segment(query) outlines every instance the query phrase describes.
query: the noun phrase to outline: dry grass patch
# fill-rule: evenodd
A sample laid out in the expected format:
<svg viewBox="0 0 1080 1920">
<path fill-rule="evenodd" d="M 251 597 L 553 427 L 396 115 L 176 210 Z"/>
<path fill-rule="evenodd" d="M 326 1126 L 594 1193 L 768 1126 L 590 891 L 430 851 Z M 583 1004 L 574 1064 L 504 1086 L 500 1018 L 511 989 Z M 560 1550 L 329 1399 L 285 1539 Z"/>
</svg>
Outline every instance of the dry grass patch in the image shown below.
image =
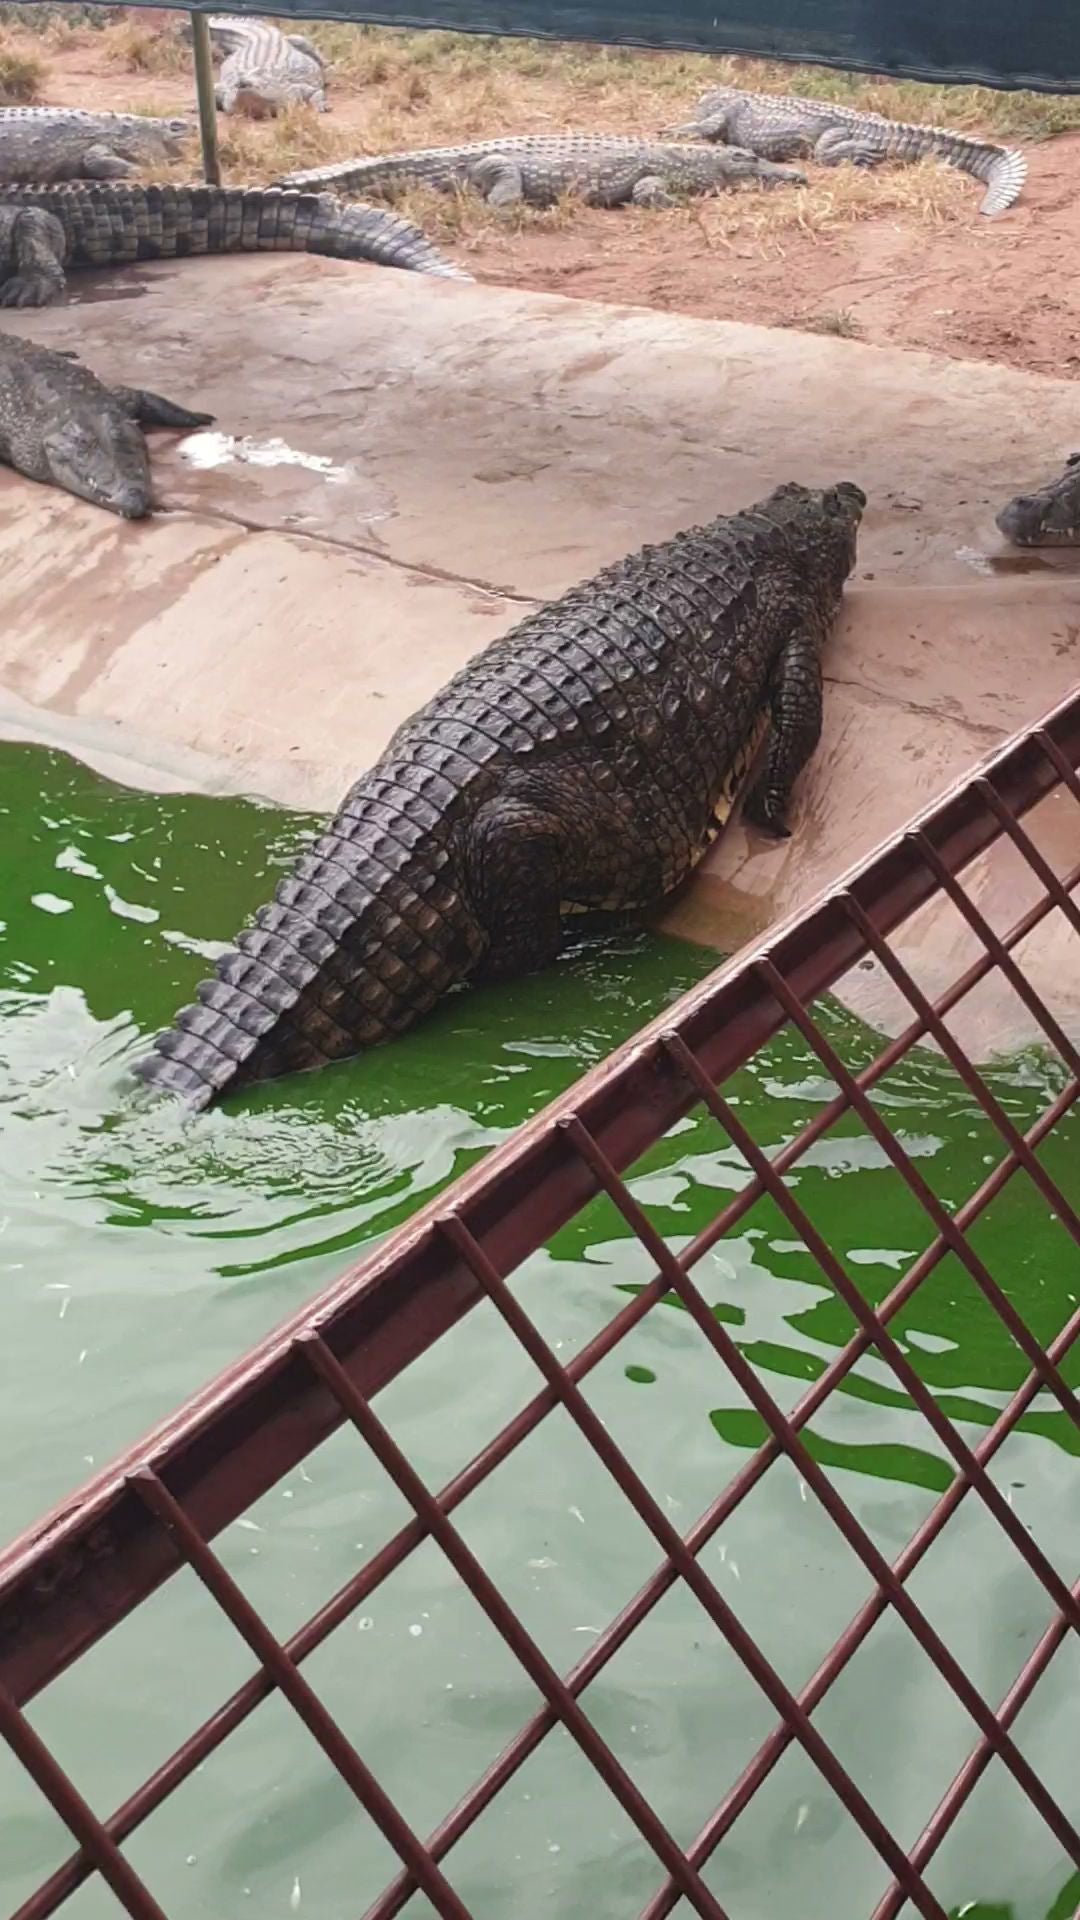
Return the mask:
<svg viewBox="0 0 1080 1920">
<path fill-rule="evenodd" d="M 821 236 L 852 222 L 896 214 L 907 225 L 941 227 L 974 214 L 981 198 L 981 184 L 929 158 L 909 167 L 873 169 L 839 168 L 811 169 L 810 185 L 800 189 L 777 188 L 756 192 L 749 189 L 699 202 L 702 220 L 715 238 L 748 240 L 765 250 L 794 230 Z"/>
<path fill-rule="evenodd" d="M 815 314 L 806 314 L 789 323 L 798 330 L 841 338 L 854 339 L 861 337 L 862 328 L 855 314 L 849 308 L 825 310 Z"/>
<path fill-rule="evenodd" d="M 219 151 L 229 180 L 255 183 L 273 181 L 285 173 L 351 158 L 356 149 L 355 135 L 350 139 L 345 129 L 334 129 L 330 116 L 319 114 L 308 106 L 300 105 L 288 108 L 272 120 L 258 122 L 239 116 L 218 117 Z"/>
<path fill-rule="evenodd" d="M 131 23 L 123 23 L 106 30 L 103 40 L 111 64 L 121 71 L 129 73 L 171 75 L 192 74 L 192 54 L 173 30 Z"/>
<path fill-rule="evenodd" d="M 0 41 L 0 105 L 24 105 L 39 100 L 46 73 L 45 62 L 5 38 Z"/>
</svg>

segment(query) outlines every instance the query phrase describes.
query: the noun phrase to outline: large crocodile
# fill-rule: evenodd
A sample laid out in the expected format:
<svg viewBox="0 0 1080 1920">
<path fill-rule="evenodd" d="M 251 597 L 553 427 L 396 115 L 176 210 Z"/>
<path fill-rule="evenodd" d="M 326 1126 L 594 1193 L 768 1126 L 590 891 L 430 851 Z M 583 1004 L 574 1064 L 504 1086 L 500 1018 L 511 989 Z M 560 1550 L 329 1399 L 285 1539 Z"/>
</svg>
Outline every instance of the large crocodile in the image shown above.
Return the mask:
<svg viewBox="0 0 1080 1920">
<path fill-rule="evenodd" d="M 191 122 L 181 117 L 166 118 L 55 107 L 0 107 L 0 183 L 29 182 L 45 184 L 80 179 L 104 180 L 121 179 L 132 174 L 138 165 L 153 166 L 175 157 L 194 130 Z"/>
<path fill-rule="evenodd" d="M 138 519 L 152 512 L 153 499 L 149 460 L 140 427 L 159 427 L 187 431 L 213 423 L 211 415 L 193 412 L 143 389 L 107 386 L 69 352 L 51 350 L 13 336 L 0 334 L 0 459 L 31 479 L 56 486 L 127 518 Z"/>
<path fill-rule="evenodd" d="M 328 110 L 323 59 L 311 42 L 301 36 L 283 34 L 278 28 L 263 21 L 244 21 L 226 16 L 210 16 L 209 31 L 225 46 L 225 56 L 216 90 L 217 106 L 225 113 L 243 113 L 253 118 L 272 117 L 284 107 L 306 103 L 322 113 Z"/>
<path fill-rule="evenodd" d="M 255 19 L 228 15 L 210 15 L 206 21 L 210 38 L 212 58 L 219 64 L 244 43 L 262 32 L 267 23 Z M 289 33 L 284 36 L 289 45 L 295 48 L 325 69 L 327 62 L 318 47 L 305 35 Z M 184 22 L 177 28 L 177 37 L 187 45 L 192 45 L 194 37 L 190 22 Z"/>
<path fill-rule="evenodd" d="M 848 162 L 866 167 L 890 160 L 907 164 L 931 155 L 976 177 L 987 189 L 979 211 L 987 215 L 1001 213 L 1016 200 L 1025 182 L 1027 163 L 1023 153 L 946 129 L 891 121 L 880 115 L 842 106 L 834 102 L 724 87 L 712 91 L 700 101 L 692 122 L 671 130 L 673 136 L 731 143 L 776 161 L 807 157 L 827 166 Z"/>
<path fill-rule="evenodd" d="M 416 225 L 382 208 L 343 205 L 331 195 L 256 188 L 221 188 L 124 183 L 113 186 L 0 187 L 0 306 L 40 306 L 63 297 L 66 266 L 100 267 L 195 254 L 294 250 L 377 264 L 459 279 L 470 277 L 439 254 Z"/>
<path fill-rule="evenodd" d="M 709 843 L 718 805 L 726 810 L 736 772 L 772 717 L 763 771 L 746 804 L 750 819 L 781 835 L 793 783 L 818 743 L 822 710 L 821 650 L 852 568 L 865 495 L 847 482 L 820 491 L 789 483 L 756 505 L 626 558 L 529 617 L 474 658 L 429 703 L 399 728 L 375 766 L 354 784 L 332 822 L 262 908 L 135 1071 L 200 1108 L 242 1084 L 327 1064 L 402 1033 L 458 982 L 513 976 L 543 966 L 557 955 L 569 911 L 647 911 L 685 878 Z"/>
<path fill-rule="evenodd" d="M 454 146 L 364 157 L 283 175 L 281 185 L 382 195 L 416 182 L 447 192 L 473 186 L 495 207 L 522 202 L 548 207 L 565 194 L 575 194 L 595 206 L 612 207 L 629 202 L 649 206 L 670 206 L 679 195 L 716 193 L 748 180 L 761 186 L 805 184 L 805 175 L 728 146 L 711 153 L 698 146 L 602 135 L 565 134 L 510 136 Z"/>
<path fill-rule="evenodd" d="M 996 516 L 996 526 L 1008 540 L 1017 546 L 1080 546 L 1080 452 L 1067 457 L 1063 472 L 1036 492 L 1014 496 Z"/>
</svg>

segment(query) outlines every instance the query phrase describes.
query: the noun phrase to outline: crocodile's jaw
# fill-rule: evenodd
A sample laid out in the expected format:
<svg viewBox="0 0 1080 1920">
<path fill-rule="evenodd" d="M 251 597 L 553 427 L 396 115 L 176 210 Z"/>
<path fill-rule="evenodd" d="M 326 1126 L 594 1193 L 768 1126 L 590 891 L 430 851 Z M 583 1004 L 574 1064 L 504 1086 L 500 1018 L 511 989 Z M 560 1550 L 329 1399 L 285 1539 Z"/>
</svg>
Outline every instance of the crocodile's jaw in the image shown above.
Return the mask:
<svg viewBox="0 0 1080 1920">
<path fill-rule="evenodd" d="M 1032 496 L 1017 496 L 998 513 L 995 523 L 999 531 L 1011 544 L 1022 547 L 1080 547 L 1080 487 L 1075 476 L 1071 476 L 1068 490 L 1058 494 L 1052 488 Z"/>
<path fill-rule="evenodd" d="M 118 424 L 97 420 L 92 426 L 69 420 L 46 438 L 43 450 L 49 477 L 54 485 L 98 507 L 130 520 L 144 518 L 151 512 L 154 504 L 148 454 L 141 432 L 134 422 L 123 421 Z"/>
</svg>

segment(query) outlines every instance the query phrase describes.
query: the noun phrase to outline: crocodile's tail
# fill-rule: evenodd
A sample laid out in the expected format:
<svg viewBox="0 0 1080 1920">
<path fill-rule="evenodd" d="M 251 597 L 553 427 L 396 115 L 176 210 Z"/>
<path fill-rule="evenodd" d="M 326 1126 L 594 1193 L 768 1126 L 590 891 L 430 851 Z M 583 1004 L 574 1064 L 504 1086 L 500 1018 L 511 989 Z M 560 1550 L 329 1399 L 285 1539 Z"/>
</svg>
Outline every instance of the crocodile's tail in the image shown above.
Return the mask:
<svg viewBox="0 0 1080 1920">
<path fill-rule="evenodd" d="M 931 155 L 979 180 L 987 188 L 978 211 L 988 216 L 1003 212 L 1017 200 L 1027 177 L 1027 158 L 1021 151 L 978 140 L 950 130 L 882 120 L 878 125 L 867 123 L 824 136 L 817 149 L 819 156 L 847 157 L 855 160 L 887 157 L 901 161 L 913 161 Z"/>
<path fill-rule="evenodd" d="M 1027 160 L 1025 155 L 1017 149 L 999 149 L 991 160 L 987 170 L 977 176 L 984 181 L 987 189 L 979 210 L 984 215 L 993 215 L 1004 211 L 1013 205 L 1022 191 L 1027 178 Z"/>
<path fill-rule="evenodd" d="M 444 843 L 446 823 L 413 780 L 409 791 L 376 772 L 356 784 L 328 829 L 279 884 L 275 895 L 218 961 L 214 977 L 198 986 L 196 1003 L 185 1007 L 134 1068 L 138 1077 L 200 1109 L 252 1082 L 324 1066 L 399 1035 L 423 1016 L 450 987 L 471 973 L 485 946 L 484 937 L 453 877 Z"/>
<path fill-rule="evenodd" d="M 460 280 L 472 277 L 448 260 L 413 222 L 385 208 L 341 202 L 330 194 L 257 187 L 221 187 L 123 182 L 50 185 L 0 185 L 0 206 L 36 206 L 54 215 L 65 229 L 71 259 L 92 268 L 131 263 L 139 260 L 222 253 L 296 251 L 370 263 Z"/>
<path fill-rule="evenodd" d="M 396 177 L 402 178 L 408 174 L 411 155 L 404 153 L 396 156 L 365 156 L 313 168 L 297 170 L 280 176 L 276 183 L 280 188 L 312 192 L 346 193 L 383 187 L 395 177 L 395 163 L 405 163 Z"/>
</svg>

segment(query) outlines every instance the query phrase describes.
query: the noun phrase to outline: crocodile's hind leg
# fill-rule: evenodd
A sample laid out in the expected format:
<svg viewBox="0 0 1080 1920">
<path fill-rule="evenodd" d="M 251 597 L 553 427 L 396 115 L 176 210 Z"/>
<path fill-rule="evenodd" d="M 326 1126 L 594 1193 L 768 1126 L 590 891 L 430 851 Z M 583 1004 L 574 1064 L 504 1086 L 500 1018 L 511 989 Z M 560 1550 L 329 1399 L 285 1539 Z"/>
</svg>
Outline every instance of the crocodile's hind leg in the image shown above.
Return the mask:
<svg viewBox="0 0 1080 1920">
<path fill-rule="evenodd" d="M 776 665 L 768 693 L 771 721 L 764 771 L 744 803 L 743 812 L 745 819 L 782 839 L 790 835 L 785 818 L 794 783 L 817 746 L 822 731 L 823 699 L 819 636 L 799 633 L 788 642 Z"/>
<path fill-rule="evenodd" d="M 888 156 L 883 145 L 847 129 L 838 127 L 826 130 L 819 138 L 814 147 L 813 156 L 818 163 L 827 166 L 849 164 L 865 168 L 875 167 L 883 163 Z"/>
<path fill-rule="evenodd" d="M 63 228 L 54 216 L 38 208 L 24 208 L 17 213 L 11 230 L 10 247 L 14 271 L 0 286 L 0 307 L 35 307 L 55 303 L 62 298 L 66 284 L 63 266 L 65 239 Z"/>
<path fill-rule="evenodd" d="M 215 416 L 186 409 L 155 393 L 137 388 L 116 387 L 111 390 L 133 419 L 144 428 L 156 427 L 180 430 L 187 430 L 212 425 Z"/>
<path fill-rule="evenodd" d="M 715 143 L 727 143 L 729 138 L 728 127 L 730 108 L 726 108 L 720 111 L 674 127 L 665 131 L 664 138 L 696 138 Z"/>
<path fill-rule="evenodd" d="M 111 150 L 104 142 L 84 149 L 79 168 L 81 177 L 101 181 L 128 178 L 138 171 L 134 163 Z"/>
<path fill-rule="evenodd" d="M 469 831 L 470 892 L 478 918 L 488 936 L 487 950 L 473 977 L 481 981 L 495 981 L 541 969 L 556 958 L 562 943 L 560 880 L 563 862 L 563 833 L 559 823 L 524 796 L 504 795 L 481 806 Z"/>
</svg>

